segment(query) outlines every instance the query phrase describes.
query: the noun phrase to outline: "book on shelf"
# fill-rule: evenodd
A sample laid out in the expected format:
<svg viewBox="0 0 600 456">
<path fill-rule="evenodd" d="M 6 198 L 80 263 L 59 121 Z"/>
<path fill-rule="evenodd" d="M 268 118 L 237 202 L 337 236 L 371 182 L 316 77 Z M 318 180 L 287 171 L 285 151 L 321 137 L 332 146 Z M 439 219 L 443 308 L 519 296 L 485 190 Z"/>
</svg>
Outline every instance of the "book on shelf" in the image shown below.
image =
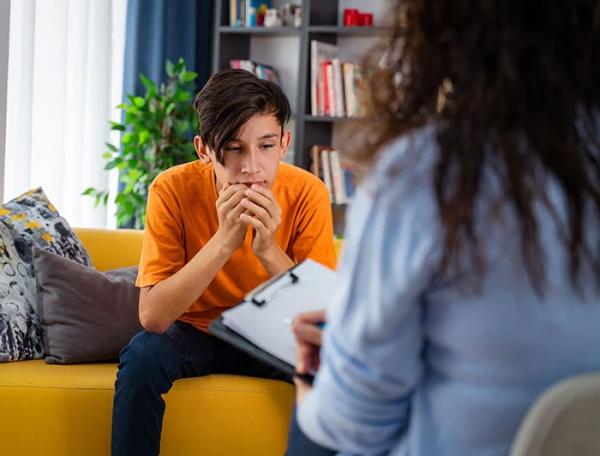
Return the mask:
<svg viewBox="0 0 600 456">
<path fill-rule="evenodd" d="M 333 65 L 332 61 L 326 61 L 325 68 L 325 84 L 324 88 L 325 94 L 326 99 L 325 110 L 324 114 L 332 117 L 336 116 L 336 105 L 334 85 L 333 69 Z"/>
<path fill-rule="evenodd" d="M 330 200 L 332 204 L 347 204 L 353 195 L 355 190 L 354 178 L 351 170 L 349 164 L 341 158 L 338 151 L 329 146 L 317 145 L 313 145 L 311 149 L 311 172 L 324 181 L 330 196 Z"/>
<path fill-rule="evenodd" d="M 343 62 L 338 56 L 338 47 L 332 44 L 311 40 L 311 115 L 316 116 L 345 117 L 366 118 L 370 111 L 367 82 L 359 65 L 349 62 Z"/>
<path fill-rule="evenodd" d="M 271 0 L 229 0 L 229 25 L 233 27 L 251 27 L 261 25 L 260 16 L 264 16 L 264 12 L 271 7 Z"/>
<path fill-rule="evenodd" d="M 273 67 L 267 64 L 259 63 L 249 60 L 238 59 L 234 59 L 229 62 L 230 68 L 237 69 L 243 69 L 255 74 L 258 78 L 268 80 L 273 82 L 281 86 L 281 82 L 278 71 Z"/>
<path fill-rule="evenodd" d="M 335 150 L 331 150 L 329 154 L 331 177 L 334 195 L 336 204 L 347 204 L 349 201 L 348 195 L 347 197 L 344 184 L 343 173 L 339 157 L 339 153 Z"/>
<path fill-rule="evenodd" d="M 334 94 L 333 99 L 335 103 L 335 107 L 334 116 L 339 117 L 346 117 L 345 99 L 343 78 L 342 69 L 342 64 L 339 58 L 335 58 L 331 61 L 332 69 L 332 76 L 333 82 L 332 86 Z"/>
<path fill-rule="evenodd" d="M 357 65 L 352 65 L 352 80 L 353 82 L 352 89 L 355 99 L 355 103 L 352 107 L 352 114 L 348 114 L 352 117 L 362 118 L 369 117 L 373 110 L 369 93 L 368 81 L 361 67 Z"/>
<path fill-rule="evenodd" d="M 325 87 L 326 81 L 326 74 L 325 69 L 332 59 L 337 57 L 339 50 L 337 46 L 329 43 L 326 43 L 311 39 L 311 114 L 315 116 L 320 115 L 325 115 L 326 93 Z"/>
<path fill-rule="evenodd" d="M 355 66 L 348 62 L 344 62 L 342 66 L 343 68 L 344 92 L 347 110 L 347 115 L 350 117 L 358 117 L 357 112 L 357 103 L 355 90 L 353 90 L 354 86 L 354 78 Z"/>
<path fill-rule="evenodd" d="M 330 149 L 323 149 L 320 153 L 320 160 L 323 176 L 323 180 L 326 186 L 329 193 L 331 203 L 335 203 L 335 197 L 332 178 L 330 163 L 329 154 L 330 156 Z"/>
</svg>

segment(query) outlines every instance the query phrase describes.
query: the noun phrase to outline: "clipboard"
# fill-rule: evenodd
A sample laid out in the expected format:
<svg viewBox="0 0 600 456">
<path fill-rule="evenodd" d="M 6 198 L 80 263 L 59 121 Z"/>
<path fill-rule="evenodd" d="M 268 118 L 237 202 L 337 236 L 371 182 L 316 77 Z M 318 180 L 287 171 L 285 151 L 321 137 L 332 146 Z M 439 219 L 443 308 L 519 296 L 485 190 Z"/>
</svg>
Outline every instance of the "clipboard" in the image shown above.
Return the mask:
<svg viewBox="0 0 600 456">
<path fill-rule="evenodd" d="M 210 333 L 246 353 L 262 361 L 267 364 L 292 377 L 296 375 L 294 366 L 272 355 L 251 342 L 226 326 L 223 322 L 223 317 L 219 317 L 209 325 Z"/>
<path fill-rule="evenodd" d="M 300 376 L 295 373 L 295 340 L 288 323 L 299 313 L 327 308 L 336 288 L 337 280 L 336 272 L 310 259 L 302 262 L 265 282 L 247 294 L 241 303 L 226 311 L 209 325 L 209 332 L 239 349 L 291 376 L 297 376 L 308 382 L 312 382 L 312 375 Z"/>
<path fill-rule="evenodd" d="M 257 306 L 261 307 L 266 304 L 269 298 L 267 295 L 270 292 L 275 293 L 287 286 L 294 285 L 299 282 L 299 277 L 295 270 L 303 263 L 300 263 L 287 270 L 271 278 L 251 291 L 245 296 L 244 300 L 253 302 Z"/>
</svg>

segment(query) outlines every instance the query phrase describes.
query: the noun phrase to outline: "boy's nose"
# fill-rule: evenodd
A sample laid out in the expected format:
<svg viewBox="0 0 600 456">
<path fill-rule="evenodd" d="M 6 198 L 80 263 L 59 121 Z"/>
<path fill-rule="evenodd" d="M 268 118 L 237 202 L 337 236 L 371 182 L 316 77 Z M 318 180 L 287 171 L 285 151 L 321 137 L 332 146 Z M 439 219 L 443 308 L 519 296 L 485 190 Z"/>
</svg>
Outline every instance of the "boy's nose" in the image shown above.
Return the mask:
<svg viewBox="0 0 600 456">
<path fill-rule="evenodd" d="M 242 172 L 246 174 L 253 175 L 259 173 L 259 166 L 257 154 L 252 151 L 247 154 L 243 162 L 242 167 Z"/>
</svg>

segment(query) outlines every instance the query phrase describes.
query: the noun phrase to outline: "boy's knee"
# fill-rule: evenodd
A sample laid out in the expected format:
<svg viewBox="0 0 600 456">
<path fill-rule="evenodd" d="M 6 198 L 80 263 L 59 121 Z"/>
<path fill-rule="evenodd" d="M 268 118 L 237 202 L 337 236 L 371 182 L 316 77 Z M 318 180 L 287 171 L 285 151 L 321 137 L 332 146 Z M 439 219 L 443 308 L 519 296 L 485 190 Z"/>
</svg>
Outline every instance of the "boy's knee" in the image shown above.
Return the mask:
<svg viewBox="0 0 600 456">
<path fill-rule="evenodd" d="M 154 378 L 156 373 L 163 371 L 176 357 L 172 340 L 167 336 L 163 334 L 156 334 L 143 331 L 134 336 L 127 346 L 123 348 L 120 354 L 119 372 L 117 376 L 121 377 L 126 376 L 134 379 L 138 382 L 145 378 L 150 379 Z"/>
</svg>

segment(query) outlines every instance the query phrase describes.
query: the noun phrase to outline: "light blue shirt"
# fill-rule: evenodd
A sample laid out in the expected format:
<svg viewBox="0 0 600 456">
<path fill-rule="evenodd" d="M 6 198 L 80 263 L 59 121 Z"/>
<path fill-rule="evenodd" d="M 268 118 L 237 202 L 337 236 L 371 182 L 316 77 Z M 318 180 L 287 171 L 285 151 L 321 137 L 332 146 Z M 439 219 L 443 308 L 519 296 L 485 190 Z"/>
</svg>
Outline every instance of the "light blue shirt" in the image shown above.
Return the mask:
<svg viewBox="0 0 600 456">
<path fill-rule="evenodd" d="M 518 227 L 510 210 L 504 207 L 496 224 L 491 224 L 481 212 L 477 228 L 489 259 L 487 271 L 478 293 L 465 291 L 461 279 L 440 283 L 435 273 L 440 256 L 440 224 L 431 182 L 435 142 L 431 128 L 414 137 L 397 140 L 380 158 L 372 173 L 358 191 L 348 216 L 346 240 L 341 261 L 341 285 L 329 310 L 320 367 L 313 390 L 298 410 L 299 425 L 312 440 L 348 455 L 507 455 L 523 415 L 543 390 L 565 377 L 600 369 L 600 297 L 592 292 L 592 273 L 583 272 L 584 297 L 579 297 L 568 282 L 568 258 L 558 239 L 556 225 L 547 209 L 537 207 L 547 284 L 543 301 L 534 293 L 523 262 Z M 560 191 L 548 183 L 550 201 L 561 218 L 565 215 Z M 494 196 L 494 180 L 487 175 L 485 185 L 487 202 Z M 388 175 L 390 169 L 402 170 L 401 177 Z"/>
</svg>

